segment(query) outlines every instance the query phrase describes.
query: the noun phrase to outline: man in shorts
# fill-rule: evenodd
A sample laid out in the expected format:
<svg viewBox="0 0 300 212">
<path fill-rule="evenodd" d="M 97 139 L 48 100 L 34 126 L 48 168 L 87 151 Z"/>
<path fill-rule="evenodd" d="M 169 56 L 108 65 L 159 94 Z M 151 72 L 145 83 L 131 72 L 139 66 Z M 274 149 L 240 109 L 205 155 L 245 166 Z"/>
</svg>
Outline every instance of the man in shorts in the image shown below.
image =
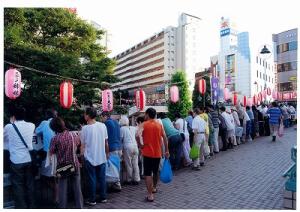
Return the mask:
<svg viewBox="0 0 300 212">
<path fill-rule="evenodd" d="M 158 179 L 158 171 L 161 158 L 162 155 L 161 140 L 163 137 L 165 152 L 165 157 L 169 159 L 168 141 L 161 124 L 160 124 L 155 120 L 156 114 L 156 110 L 152 108 L 148 108 L 145 113 L 145 120 L 146 120 L 143 124 L 143 130 L 142 134 L 143 140 L 143 144 L 140 144 L 142 151 L 143 159 L 144 173 L 146 184 L 147 190 L 147 194 L 146 201 L 150 202 L 154 202 L 154 197 L 153 193 L 157 193 L 156 187 Z"/>
</svg>

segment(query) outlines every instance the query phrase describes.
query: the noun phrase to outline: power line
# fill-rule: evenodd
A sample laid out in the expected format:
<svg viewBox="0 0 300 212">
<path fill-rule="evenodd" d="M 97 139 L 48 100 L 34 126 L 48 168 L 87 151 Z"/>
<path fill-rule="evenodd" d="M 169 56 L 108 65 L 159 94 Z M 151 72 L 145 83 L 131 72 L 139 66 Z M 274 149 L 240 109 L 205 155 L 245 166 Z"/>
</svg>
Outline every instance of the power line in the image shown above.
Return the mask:
<svg viewBox="0 0 300 212">
<path fill-rule="evenodd" d="M 79 79 L 63 76 L 60 75 L 47 72 L 38 70 L 36 69 L 21 65 L 17 64 L 7 61 L 4 60 L 4 62 L 8 64 L 22 69 L 26 69 L 30 71 L 32 71 L 38 73 L 44 74 L 50 76 L 56 77 L 59 78 L 66 79 L 79 82 L 90 83 L 97 84 L 101 85 L 102 83 L 101 82 L 85 80 Z"/>
</svg>

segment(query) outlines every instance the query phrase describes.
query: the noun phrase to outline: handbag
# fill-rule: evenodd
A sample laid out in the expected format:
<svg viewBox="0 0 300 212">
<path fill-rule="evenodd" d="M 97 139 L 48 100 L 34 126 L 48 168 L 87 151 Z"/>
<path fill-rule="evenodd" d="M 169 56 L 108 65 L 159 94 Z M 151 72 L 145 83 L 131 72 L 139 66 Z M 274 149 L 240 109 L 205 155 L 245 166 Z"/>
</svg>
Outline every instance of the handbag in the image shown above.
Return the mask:
<svg viewBox="0 0 300 212">
<path fill-rule="evenodd" d="M 56 176 L 59 178 L 65 178 L 74 175 L 76 170 L 75 167 L 75 151 L 74 138 L 72 134 L 73 133 L 70 133 L 72 138 L 72 142 L 73 156 L 73 161 L 69 163 L 57 166 L 56 171 Z"/>
<path fill-rule="evenodd" d="M 38 169 L 40 165 L 37 159 L 37 154 L 35 150 L 29 150 L 29 148 L 20 132 L 16 125 L 13 123 L 12 125 L 17 133 L 22 142 L 28 150 L 28 151 L 30 155 L 32 167 L 33 175 L 36 176 L 38 172 Z"/>
<path fill-rule="evenodd" d="M 284 126 L 282 122 L 281 121 L 278 132 L 278 136 L 281 137 L 283 136 Z"/>
</svg>

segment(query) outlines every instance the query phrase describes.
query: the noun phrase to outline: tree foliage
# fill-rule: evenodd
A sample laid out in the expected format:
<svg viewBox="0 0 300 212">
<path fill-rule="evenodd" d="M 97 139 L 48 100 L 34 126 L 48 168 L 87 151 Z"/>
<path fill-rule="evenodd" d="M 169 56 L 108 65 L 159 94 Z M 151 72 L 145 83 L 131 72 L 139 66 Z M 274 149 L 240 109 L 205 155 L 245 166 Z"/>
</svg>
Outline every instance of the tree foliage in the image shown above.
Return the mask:
<svg viewBox="0 0 300 212">
<path fill-rule="evenodd" d="M 178 112 L 184 117 L 187 116 L 188 112 L 191 108 L 192 107 L 192 103 L 190 100 L 189 88 L 188 83 L 185 72 L 181 71 L 177 71 L 172 77 L 171 79 L 171 83 L 173 83 L 177 85 L 179 89 L 179 96 L 180 100 L 176 103 L 169 102 L 168 105 L 168 117 L 172 120 L 174 120 L 175 116 L 175 113 Z"/>
<path fill-rule="evenodd" d="M 206 83 L 206 91 L 204 95 L 204 97 L 203 96 L 199 91 L 199 81 L 196 82 L 195 85 L 193 92 L 193 98 L 192 96 L 193 104 L 193 108 L 197 108 L 205 106 L 204 105 L 204 100 L 205 98 L 205 105 L 207 105 L 211 104 L 211 87 L 210 78 L 207 76 L 205 76 L 201 79 L 205 79 Z"/>
<path fill-rule="evenodd" d="M 99 84 L 85 83 L 73 81 L 74 89 L 74 96 L 76 101 L 71 110 L 62 109 L 59 104 L 59 86 L 63 79 L 51 77 L 24 69 L 19 69 L 22 74 L 22 81 L 24 85 L 21 96 L 17 100 L 13 101 L 5 97 L 4 103 L 6 112 L 11 103 L 24 106 L 27 110 L 29 115 L 28 120 L 38 124 L 40 120 L 39 116 L 48 108 L 55 108 L 63 116 L 71 122 L 79 121 L 77 113 L 81 113 L 80 108 L 84 105 L 100 101 L 99 94 L 100 81 L 115 82 L 116 80 L 112 73 L 116 62 L 108 58 L 104 47 L 95 42 L 103 37 L 103 31 L 95 29 L 92 25 L 81 19 L 76 15 L 63 8 L 5 8 L 4 13 L 4 59 L 7 61 L 47 72 L 74 78 L 99 82 Z M 5 64 L 5 70 L 11 66 Z"/>
</svg>

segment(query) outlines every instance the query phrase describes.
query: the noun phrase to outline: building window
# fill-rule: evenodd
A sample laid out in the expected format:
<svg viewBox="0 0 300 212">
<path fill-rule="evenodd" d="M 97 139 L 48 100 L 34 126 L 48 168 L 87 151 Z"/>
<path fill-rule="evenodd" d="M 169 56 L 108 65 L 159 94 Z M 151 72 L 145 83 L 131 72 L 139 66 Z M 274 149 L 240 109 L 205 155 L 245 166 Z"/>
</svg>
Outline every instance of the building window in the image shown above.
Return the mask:
<svg viewBox="0 0 300 212">
<path fill-rule="evenodd" d="M 293 90 L 293 87 L 292 82 L 286 82 L 284 83 L 280 83 L 279 86 L 279 90 L 280 92 L 289 91 Z"/>
<path fill-rule="evenodd" d="M 285 72 L 295 70 L 297 70 L 297 61 L 292 61 L 294 62 L 290 62 L 279 64 L 277 66 L 277 71 L 280 72 Z"/>
<path fill-rule="evenodd" d="M 273 82 L 273 77 L 272 79 L 272 84 Z"/>
<path fill-rule="evenodd" d="M 270 75 L 269 77 L 269 83 L 270 81 Z"/>
<path fill-rule="evenodd" d="M 260 73 L 260 79 L 262 79 L 261 72 Z"/>
<path fill-rule="evenodd" d="M 257 69 L 257 79 L 259 77 L 259 73 Z"/>
<path fill-rule="evenodd" d="M 256 62 L 258 65 L 258 55 L 256 58 Z"/>
<path fill-rule="evenodd" d="M 293 41 L 289 43 L 289 51 L 297 50 L 297 41 Z"/>
<path fill-rule="evenodd" d="M 260 59 L 259 58 L 260 62 L 259 64 L 261 65 L 261 58 Z"/>
</svg>

